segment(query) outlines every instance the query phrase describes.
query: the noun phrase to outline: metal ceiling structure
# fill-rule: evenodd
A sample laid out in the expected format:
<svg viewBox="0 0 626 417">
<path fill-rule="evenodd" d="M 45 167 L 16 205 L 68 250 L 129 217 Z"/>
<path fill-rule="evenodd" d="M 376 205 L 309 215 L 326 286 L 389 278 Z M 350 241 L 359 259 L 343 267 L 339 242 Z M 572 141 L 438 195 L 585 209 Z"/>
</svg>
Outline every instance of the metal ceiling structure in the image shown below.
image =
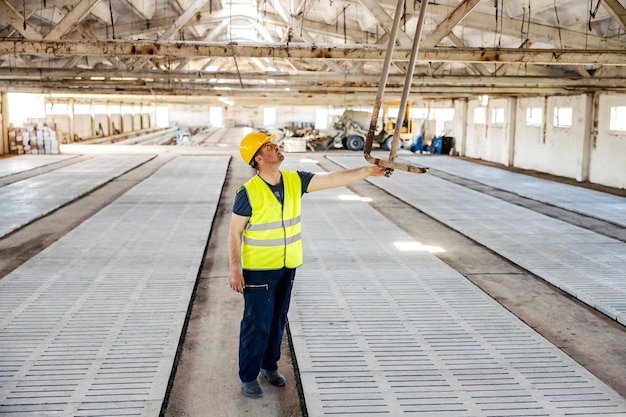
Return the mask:
<svg viewBox="0 0 626 417">
<path fill-rule="evenodd" d="M 12 91 L 85 94 L 149 95 L 175 100 L 200 100 L 207 97 L 241 97 L 253 102 L 314 104 L 372 100 L 375 95 L 397 1 L 392 0 L 0 0 L 0 88 Z M 626 91 L 626 0 L 439 0 L 429 2 L 411 92 L 427 98 L 453 98 L 485 94 L 501 95 L 569 94 L 590 91 Z M 392 94 L 401 91 L 422 1 L 406 1 L 386 91 Z"/>
</svg>

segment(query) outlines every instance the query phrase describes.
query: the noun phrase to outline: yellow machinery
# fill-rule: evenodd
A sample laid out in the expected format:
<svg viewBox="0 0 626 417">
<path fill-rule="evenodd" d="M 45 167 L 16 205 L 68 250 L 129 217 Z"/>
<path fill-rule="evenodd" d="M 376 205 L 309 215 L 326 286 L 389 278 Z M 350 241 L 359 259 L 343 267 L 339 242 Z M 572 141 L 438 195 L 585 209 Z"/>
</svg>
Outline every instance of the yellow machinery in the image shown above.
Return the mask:
<svg viewBox="0 0 626 417">
<path fill-rule="evenodd" d="M 398 148 L 403 147 L 408 149 L 414 138 L 414 125 L 413 120 L 410 116 L 411 103 L 406 103 L 402 120 L 402 125 L 400 129 L 399 136 L 400 140 L 398 144 Z M 382 143 L 382 148 L 386 150 L 391 150 L 392 142 L 396 124 L 396 120 L 388 115 L 390 108 L 400 108 L 400 102 L 386 102 L 383 107 L 383 115 L 385 135 L 384 141 Z"/>
</svg>

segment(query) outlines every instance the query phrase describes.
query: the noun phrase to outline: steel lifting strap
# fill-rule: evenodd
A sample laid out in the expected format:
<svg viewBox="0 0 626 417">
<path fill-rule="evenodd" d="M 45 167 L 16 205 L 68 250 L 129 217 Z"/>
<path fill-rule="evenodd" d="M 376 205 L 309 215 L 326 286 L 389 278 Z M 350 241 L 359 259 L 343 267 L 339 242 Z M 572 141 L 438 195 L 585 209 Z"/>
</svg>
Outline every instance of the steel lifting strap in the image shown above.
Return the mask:
<svg viewBox="0 0 626 417">
<path fill-rule="evenodd" d="M 373 164 L 385 167 L 388 176 L 396 169 L 417 173 L 425 173 L 428 168 L 423 166 L 400 163 L 394 162 L 397 152 L 398 143 L 408 96 L 411 84 L 425 17 L 428 0 L 422 0 L 417 27 L 413 43 L 408 67 L 392 141 L 391 148 L 388 161 L 370 156 L 371 151 L 384 91 L 386 85 L 401 16 L 403 9 L 404 0 L 398 0 L 397 6 L 391 31 L 376 98 L 369 129 L 364 146 L 364 156 L 367 161 Z"/>
</svg>

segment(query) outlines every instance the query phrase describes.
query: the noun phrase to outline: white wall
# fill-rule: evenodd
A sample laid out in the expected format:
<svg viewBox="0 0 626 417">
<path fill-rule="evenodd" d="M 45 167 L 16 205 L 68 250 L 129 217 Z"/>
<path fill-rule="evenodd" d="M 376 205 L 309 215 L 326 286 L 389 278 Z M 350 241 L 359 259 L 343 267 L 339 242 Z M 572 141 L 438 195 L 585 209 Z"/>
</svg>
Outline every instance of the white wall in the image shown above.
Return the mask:
<svg viewBox="0 0 626 417">
<path fill-rule="evenodd" d="M 514 166 L 525 169 L 530 169 L 570 178 L 580 178 L 583 162 L 583 152 L 586 134 L 585 129 L 585 119 L 587 98 L 585 95 L 563 96 L 543 98 L 518 98 L 515 135 Z M 501 142 L 502 138 L 501 132 L 490 125 L 488 132 L 488 140 L 492 148 L 485 148 L 480 154 L 474 157 L 499 163 L 506 164 L 506 159 L 501 159 L 501 153 L 504 149 Z M 568 128 L 553 126 L 554 107 L 572 107 L 572 125 Z M 547 111 L 544 115 L 542 126 L 526 126 L 526 109 L 534 107 L 544 108 L 544 100 L 547 100 Z"/>
<path fill-rule="evenodd" d="M 123 132 L 125 133 L 134 131 L 135 130 L 133 126 L 134 115 L 132 114 L 123 114 L 120 121 L 122 125 L 121 128 L 117 127 Z"/>
<path fill-rule="evenodd" d="M 598 95 L 597 105 L 595 109 L 597 120 L 596 127 L 591 119 L 594 102 L 591 95 L 582 95 L 520 98 L 516 99 L 514 138 L 508 138 L 506 132 L 490 123 L 491 109 L 496 106 L 501 106 L 501 100 L 491 100 L 488 107 L 488 118 L 486 126 L 473 124 L 474 109 L 480 105 L 477 100 L 468 102 L 467 141 L 465 155 L 469 157 L 486 160 L 507 165 L 503 156 L 507 148 L 506 140 L 514 146 L 512 160 L 515 167 L 549 173 L 555 175 L 620 188 L 626 188 L 626 132 L 609 131 L 611 106 L 626 106 L 626 95 L 611 93 L 603 93 Z M 570 127 L 554 126 L 554 117 L 555 107 L 572 108 L 572 123 Z M 528 126 L 526 120 L 527 108 L 541 108 L 543 113 L 542 126 Z M 590 133 L 595 128 L 595 136 Z"/>
<path fill-rule="evenodd" d="M 223 122 L 225 127 L 230 127 L 243 126 L 257 128 L 262 128 L 264 125 L 264 106 L 242 106 L 239 104 L 230 105 L 221 103 L 212 106 L 219 106 L 223 108 Z M 168 105 L 170 126 L 188 127 L 195 126 L 210 126 L 210 119 L 209 110 L 211 105 L 193 105 Z M 295 122 L 315 123 L 316 110 L 317 106 L 267 106 L 276 108 L 276 127 L 281 128 Z"/>
<path fill-rule="evenodd" d="M 178 126 L 183 128 L 194 127 L 210 127 L 210 105 L 186 104 L 184 105 L 168 105 L 168 114 L 170 126 Z"/>
<path fill-rule="evenodd" d="M 70 136 L 70 120 L 69 116 L 65 115 L 55 115 L 52 117 L 48 117 L 52 119 L 56 126 L 57 130 L 57 139 L 62 143 L 68 143 L 72 142 L 72 138 Z"/>
<path fill-rule="evenodd" d="M 74 131 L 77 136 L 83 139 L 92 137 L 91 116 L 86 114 L 76 114 L 74 117 Z M 103 127 L 106 133 L 107 128 L 106 123 L 106 118 Z"/>
<path fill-rule="evenodd" d="M 509 148 L 508 139 L 508 116 L 510 112 L 509 103 L 509 99 L 490 99 L 487 108 L 487 140 L 484 159 L 493 162 L 508 165 L 508 152 Z M 492 119 L 492 113 L 497 109 L 504 109 L 504 121 L 495 123 Z"/>
<path fill-rule="evenodd" d="M 291 106 L 281 106 L 276 108 L 276 126 L 280 128 L 287 126 L 293 123 L 310 123 L 314 125 L 316 120 L 316 106 L 301 106 L 297 107 Z"/>
<path fill-rule="evenodd" d="M 595 183 L 602 184 L 618 188 L 626 188 L 626 132 L 610 131 L 610 110 L 611 106 L 626 106 L 626 95 L 608 94 L 599 95 L 597 135 L 591 146 L 590 163 L 589 181 Z"/>
<path fill-rule="evenodd" d="M 547 153 L 547 163 L 542 167 L 541 171 L 570 178 L 577 178 L 582 168 L 582 153 L 584 141 L 588 132 L 585 132 L 585 116 L 586 112 L 585 108 L 586 96 L 581 95 L 577 96 L 571 96 L 549 97 L 547 102 L 546 129 L 545 149 L 543 151 Z M 567 128 L 553 126 L 554 107 L 572 107 L 572 126 Z"/>
<path fill-rule="evenodd" d="M 110 129 L 109 118 L 106 114 L 95 114 L 93 128 L 95 132 L 92 131 L 92 116 L 87 114 L 76 114 L 74 117 L 74 133 L 79 137 L 83 139 L 89 139 L 98 134 L 97 130 L 101 124 L 105 136 L 114 134 Z M 145 113 L 141 114 L 127 114 L 123 115 L 117 114 L 111 114 L 110 119 L 115 125 L 116 129 L 121 130 L 122 117 L 123 119 L 123 132 L 130 132 L 151 127 L 151 118 L 150 114 Z M 49 116 L 57 125 L 57 127 L 62 135 L 61 139 L 68 143 L 74 140 L 69 137 L 70 127 L 70 121 L 69 116 L 63 115 L 54 115 Z"/>
<path fill-rule="evenodd" d="M 466 139 L 469 113 L 468 115 L 468 100 L 466 99 L 454 100 L 454 119 L 452 125 L 453 125 L 451 134 L 454 138 L 454 142 L 455 151 L 460 154 L 466 154 L 465 150 L 467 138 Z"/>
<path fill-rule="evenodd" d="M 472 100 L 468 102 L 467 122 L 468 121 L 466 132 L 465 155 L 472 158 L 485 159 L 487 154 L 488 139 L 487 138 L 487 122 L 484 124 L 478 124 L 474 122 L 475 109 L 481 107 L 478 100 Z"/>
<path fill-rule="evenodd" d="M 549 155 L 545 146 L 545 133 L 544 128 L 546 121 L 546 114 L 543 114 L 543 123 L 539 126 L 528 126 L 526 120 L 527 108 L 541 108 L 542 112 L 545 107 L 547 98 L 543 97 L 534 97 L 532 98 L 521 98 L 517 100 L 517 116 L 515 134 L 515 141 L 513 165 L 520 168 L 539 171 L 543 170 L 545 166 L 549 165 Z"/>
</svg>

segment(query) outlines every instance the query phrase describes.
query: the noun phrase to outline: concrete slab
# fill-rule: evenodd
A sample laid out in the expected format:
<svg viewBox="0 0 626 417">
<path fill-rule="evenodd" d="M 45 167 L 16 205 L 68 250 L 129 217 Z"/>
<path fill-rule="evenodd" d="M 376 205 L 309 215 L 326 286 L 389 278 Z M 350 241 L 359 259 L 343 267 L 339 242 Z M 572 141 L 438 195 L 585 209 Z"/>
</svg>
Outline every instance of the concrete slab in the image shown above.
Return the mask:
<svg viewBox="0 0 626 417">
<path fill-rule="evenodd" d="M 353 415 L 357 414 L 475 416 L 506 415 L 540 415 L 561 416 L 588 413 L 626 416 L 626 400 L 608 387 L 427 250 L 438 250 L 419 244 L 359 199 L 342 200 L 339 196 L 352 194 L 346 188 L 308 194 L 303 201 L 303 236 L 305 244 L 305 264 L 298 272 L 289 321 L 309 415 Z"/>
<path fill-rule="evenodd" d="M 11 175 L 13 175 L 51 164 L 77 157 L 77 155 L 18 155 L 0 158 L 0 178 Z"/>
<path fill-rule="evenodd" d="M 0 410 L 13 416 L 40 414 L 52 416 L 124 415 L 157 416 L 162 407 L 192 294 L 219 199 L 229 157 L 180 156 L 43 251 L 0 280 Z"/>
<path fill-rule="evenodd" d="M 403 154 L 402 157 L 414 163 L 418 161 L 423 165 L 500 189 L 515 193 L 519 195 L 572 211 L 607 221 L 626 228 L 626 198 L 589 189 L 561 183 L 479 164 L 468 161 L 446 156 L 407 156 Z"/>
<path fill-rule="evenodd" d="M 492 250 L 497 253 L 616 320 L 626 314 L 626 244 L 621 242 L 557 220 L 429 175 L 418 175 L 397 171 L 391 179 L 371 178 L 370 182 Z M 362 159 L 353 157 L 334 157 L 330 159 L 348 167 L 362 165 Z"/>
<path fill-rule="evenodd" d="M 145 162 L 152 159 L 155 155 L 121 155 L 113 156 L 106 155 L 100 156 L 4 186 L 0 188 L 0 210 L 3 214 L 0 224 L 0 238 L 80 197 Z"/>
</svg>

